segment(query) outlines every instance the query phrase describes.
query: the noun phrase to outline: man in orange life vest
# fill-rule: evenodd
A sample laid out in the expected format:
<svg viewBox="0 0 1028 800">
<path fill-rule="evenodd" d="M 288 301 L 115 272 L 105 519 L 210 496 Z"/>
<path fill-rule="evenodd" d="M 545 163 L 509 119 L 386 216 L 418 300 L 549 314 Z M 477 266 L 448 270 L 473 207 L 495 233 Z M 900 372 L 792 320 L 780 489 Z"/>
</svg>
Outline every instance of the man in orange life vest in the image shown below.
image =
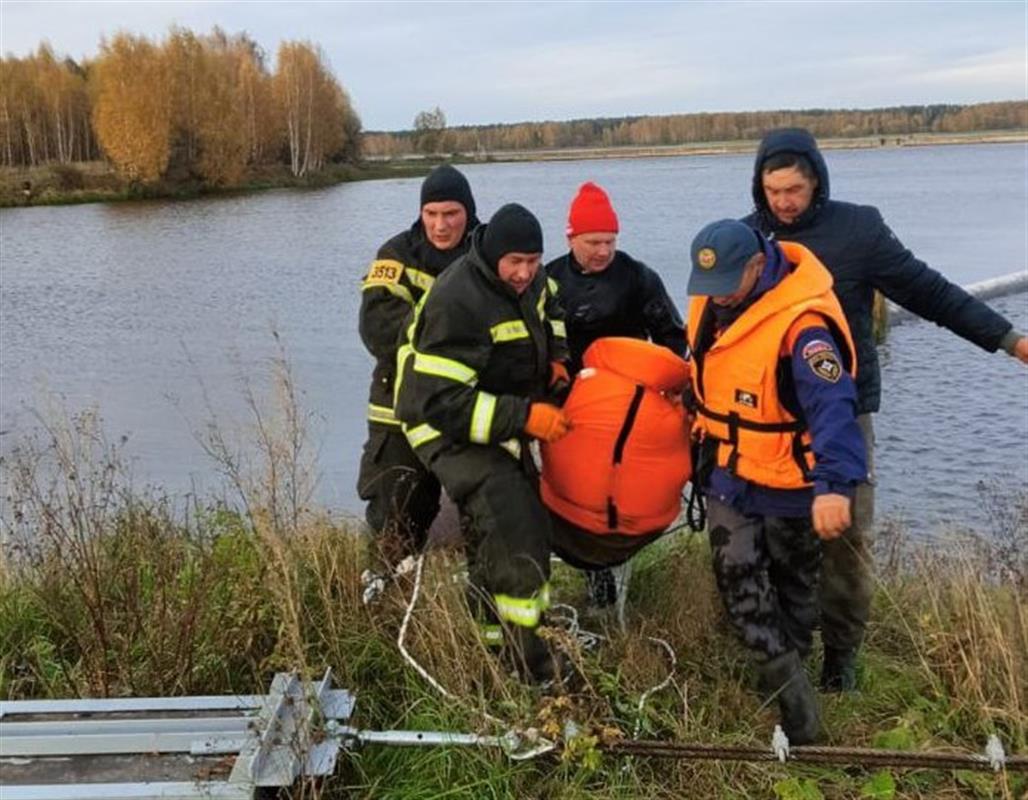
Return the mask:
<svg viewBox="0 0 1028 800">
<path fill-rule="evenodd" d="M 820 732 L 816 696 L 801 661 L 810 651 L 817 614 L 817 585 L 822 541 L 836 538 L 850 525 L 852 494 L 868 474 L 862 437 L 856 422 L 855 357 L 850 333 L 827 270 L 806 247 L 786 242 L 770 242 L 754 229 L 733 219 L 707 225 L 692 241 L 688 333 L 693 362 L 692 380 L 697 412 L 696 430 L 712 469 L 700 479 L 708 499 L 708 523 L 716 581 L 731 623 L 758 659 L 762 685 L 777 696 L 783 728 L 794 745 L 814 741 Z"/>
</svg>

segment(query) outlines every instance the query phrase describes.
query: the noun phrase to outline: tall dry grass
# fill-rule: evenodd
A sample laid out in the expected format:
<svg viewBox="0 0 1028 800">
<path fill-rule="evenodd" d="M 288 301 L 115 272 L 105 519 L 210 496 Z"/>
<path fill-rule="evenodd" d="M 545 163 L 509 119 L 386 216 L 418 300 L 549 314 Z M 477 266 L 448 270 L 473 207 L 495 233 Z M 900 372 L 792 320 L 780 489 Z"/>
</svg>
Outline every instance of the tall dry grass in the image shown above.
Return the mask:
<svg viewBox="0 0 1028 800">
<path fill-rule="evenodd" d="M 0 576 L 0 692 L 5 698 L 262 692 L 276 671 L 295 669 L 312 678 L 332 666 L 338 684 L 357 691 L 359 725 L 371 728 L 498 732 L 508 726 L 563 738 L 572 724 L 579 734 L 565 749 L 540 760 L 515 764 L 497 752 L 369 749 L 346 758 L 338 778 L 319 787 L 299 786 L 297 796 L 354 797 L 852 797 L 866 795 L 873 775 L 862 769 L 602 759 L 598 743 L 619 736 L 748 744 L 768 742 L 777 713 L 757 695 L 752 667 L 722 616 L 703 537 L 677 534 L 650 547 L 635 566 L 626 632 L 609 616 L 579 613 L 580 626 L 604 637 L 589 650 L 562 624 L 552 629 L 581 674 L 561 695 L 521 685 L 483 644 L 465 601 L 460 552 L 431 551 L 406 642 L 411 653 L 447 692 L 433 690 L 402 658 L 395 642 L 413 588 L 409 578 L 395 581 L 374 608 L 362 605 L 360 575 L 369 560 L 359 522 L 329 516 L 310 501 L 317 469 L 310 447 L 311 419 L 302 413 L 284 355 L 273 362 L 268 393 L 246 388 L 250 425 L 233 435 L 216 422 L 202 427 L 198 438 L 229 481 L 235 500 L 188 504 L 133 486 L 118 441 L 107 441 L 95 414 L 50 416 L 3 460 L 5 558 Z M 1026 598 L 1027 500 L 996 510 L 1002 531 L 963 539 L 960 547 L 890 541 L 891 557 L 883 558 L 870 637 L 861 664 L 862 693 L 822 698 L 829 744 L 980 749 L 988 733 L 999 733 L 1010 751 L 1028 751 Z M 896 774 L 893 797 L 1019 797 L 1028 789 L 1016 775 Z M 582 608 L 586 591 L 577 572 L 558 566 L 554 572 L 555 600 Z M 671 668 L 667 653 L 653 638 L 665 641 L 678 660 L 671 683 L 656 692 Z"/>
</svg>

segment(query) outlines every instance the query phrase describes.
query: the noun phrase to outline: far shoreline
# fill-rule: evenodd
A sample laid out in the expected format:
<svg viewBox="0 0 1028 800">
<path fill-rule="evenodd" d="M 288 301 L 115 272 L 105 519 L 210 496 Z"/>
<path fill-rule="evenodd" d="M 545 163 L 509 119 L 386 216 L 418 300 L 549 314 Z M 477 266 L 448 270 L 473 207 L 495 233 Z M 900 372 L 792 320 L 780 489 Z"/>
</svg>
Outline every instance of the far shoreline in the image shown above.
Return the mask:
<svg viewBox="0 0 1028 800">
<path fill-rule="evenodd" d="M 759 143 L 759 139 L 731 141 L 642 146 L 624 146 L 605 148 L 569 148 L 549 150 L 497 151 L 482 157 L 477 157 L 473 154 L 461 154 L 460 160 L 465 163 L 570 160 L 580 160 L 755 154 Z M 821 150 L 866 149 L 885 149 L 953 145 L 1028 143 L 1028 130 L 1013 131 L 988 131 L 946 134 L 915 134 L 829 138 L 817 139 Z"/>
<path fill-rule="evenodd" d="M 347 182 L 415 177 L 421 177 L 439 163 L 474 164 L 653 158 L 753 154 L 759 144 L 758 139 L 651 146 L 623 146 L 604 148 L 574 148 L 372 157 L 355 164 L 331 164 L 320 172 L 300 177 L 292 176 L 285 167 L 263 166 L 252 169 L 242 184 L 226 187 L 207 186 L 192 179 L 178 180 L 165 179 L 152 185 L 130 185 L 115 174 L 110 165 L 102 161 L 71 164 L 51 164 L 34 167 L 0 167 L 0 208 L 141 200 L 187 200 L 202 197 L 235 196 L 273 189 L 319 189 Z M 820 139 L 819 144 L 823 150 L 870 149 L 986 144 L 1028 143 L 1028 130 L 941 134 L 913 134 Z"/>
</svg>

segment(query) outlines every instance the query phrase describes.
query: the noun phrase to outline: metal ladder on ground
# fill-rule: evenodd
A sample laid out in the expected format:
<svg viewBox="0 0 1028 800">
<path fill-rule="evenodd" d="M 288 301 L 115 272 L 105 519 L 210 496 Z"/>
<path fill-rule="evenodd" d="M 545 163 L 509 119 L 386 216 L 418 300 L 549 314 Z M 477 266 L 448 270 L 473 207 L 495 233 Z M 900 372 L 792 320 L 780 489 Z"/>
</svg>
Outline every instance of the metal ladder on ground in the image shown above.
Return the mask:
<svg viewBox="0 0 1028 800">
<path fill-rule="evenodd" d="M 349 691 L 332 689 L 330 670 L 321 681 L 309 683 L 290 673 L 276 674 L 267 695 L 52 700 L 0 702 L 0 796 L 5 800 L 190 800 L 197 798 L 240 800 L 253 797 L 262 787 L 287 787 L 302 777 L 329 776 L 334 770 L 342 739 L 324 734 L 327 729 L 344 730 L 356 703 Z"/>
</svg>

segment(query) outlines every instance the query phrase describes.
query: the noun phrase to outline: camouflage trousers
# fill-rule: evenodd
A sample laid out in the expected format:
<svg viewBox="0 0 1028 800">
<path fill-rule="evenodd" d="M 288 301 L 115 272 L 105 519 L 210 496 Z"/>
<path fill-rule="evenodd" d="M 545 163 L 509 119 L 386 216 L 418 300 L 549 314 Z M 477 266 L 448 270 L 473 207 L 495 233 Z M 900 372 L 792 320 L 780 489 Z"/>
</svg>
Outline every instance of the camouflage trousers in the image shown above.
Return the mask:
<svg viewBox="0 0 1028 800">
<path fill-rule="evenodd" d="M 762 661 L 779 657 L 795 649 L 803 658 L 809 653 L 818 616 L 817 589 L 822 544 L 814 531 L 809 517 L 792 518 L 745 515 L 712 497 L 708 497 L 708 525 L 715 577 L 728 617 L 745 644 Z"/>
<path fill-rule="evenodd" d="M 857 485 L 852 508 L 852 525 L 838 538 L 824 543 L 819 597 L 821 618 L 822 640 L 826 648 L 855 651 L 860 647 L 868 620 L 873 593 L 873 559 L 872 555 L 874 503 L 873 460 L 874 436 L 871 414 L 858 415 L 857 421 L 864 437 L 870 482 Z"/>
<path fill-rule="evenodd" d="M 369 424 L 369 433 L 362 455 L 357 489 L 360 497 L 367 502 L 366 520 L 374 535 L 376 554 L 383 568 L 391 568 L 408 555 L 418 554 L 426 543 L 428 532 L 440 508 L 441 488 L 439 482 L 417 458 L 404 435 L 399 429 Z"/>
</svg>

